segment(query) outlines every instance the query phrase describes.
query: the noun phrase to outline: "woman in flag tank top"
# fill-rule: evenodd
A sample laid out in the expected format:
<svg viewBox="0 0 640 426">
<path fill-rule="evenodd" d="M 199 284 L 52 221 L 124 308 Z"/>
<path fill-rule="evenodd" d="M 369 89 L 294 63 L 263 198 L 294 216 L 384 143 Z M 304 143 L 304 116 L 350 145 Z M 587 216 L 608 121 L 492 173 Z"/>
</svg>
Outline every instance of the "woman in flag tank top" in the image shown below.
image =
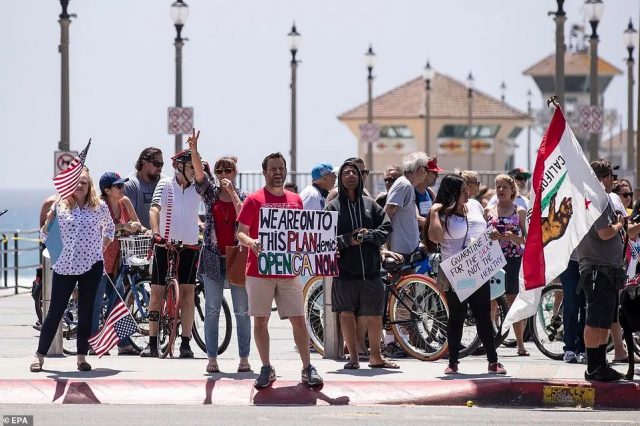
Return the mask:
<svg viewBox="0 0 640 426">
<path fill-rule="evenodd" d="M 505 272 L 505 292 L 509 308 L 519 292 L 519 276 L 526 234 L 526 210 L 515 203 L 518 192 L 514 179 L 510 175 L 502 174 L 495 177 L 495 188 L 497 199 L 497 204 L 485 210 L 487 222 L 498 231 L 498 239 L 507 263 L 504 268 Z M 530 356 L 524 345 L 523 337 L 525 325 L 525 319 L 512 324 L 515 332 L 517 344 L 517 356 Z M 492 312 L 497 312 L 497 306 L 493 301 Z"/>
<path fill-rule="evenodd" d="M 85 360 L 89 347 L 88 339 L 91 331 L 92 316 L 95 297 L 98 285 L 103 273 L 103 252 L 114 237 L 115 229 L 108 207 L 101 201 L 86 167 L 84 167 L 78 179 L 76 188 L 70 196 L 55 203 L 47 215 L 47 219 L 41 230 L 41 239 L 47 243 L 49 225 L 57 215 L 63 248 L 57 260 L 52 267 L 53 271 L 51 300 L 49 310 L 42 326 L 37 352 L 29 368 L 33 372 L 42 371 L 42 366 L 71 295 L 77 283 L 78 289 L 77 361 L 77 369 L 81 371 L 91 371 L 91 365 Z"/>
</svg>

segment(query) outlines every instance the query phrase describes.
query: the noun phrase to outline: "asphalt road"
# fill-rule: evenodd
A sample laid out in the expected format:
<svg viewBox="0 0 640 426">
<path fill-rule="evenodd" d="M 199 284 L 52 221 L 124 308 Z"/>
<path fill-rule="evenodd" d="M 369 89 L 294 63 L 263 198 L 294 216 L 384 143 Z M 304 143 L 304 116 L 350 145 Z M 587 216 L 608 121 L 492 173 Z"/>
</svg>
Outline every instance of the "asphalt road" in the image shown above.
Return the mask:
<svg viewBox="0 0 640 426">
<path fill-rule="evenodd" d="M 222 424 L 226 426 L 237 425 L 332 425 L 340 424 L 361 425 L 435 424 L 444 425 L 508 425 L 547 424 L 578 425 L 583 426 L 591 424 L 624 425 L 639 424 L 640 414 L 634 411 L 601 411 L 586 409 L 525 409 L 431 406 L 316 407 L 246 407 L 176 406 L 60 405 L 0 405 L 0 415 L 33 415 L 34 425 L 89 425 L 96 426 L 117 424 L 123 421 L 138 426 L 154 426 L 172 424 L 203 425 Z"/>
</svg>

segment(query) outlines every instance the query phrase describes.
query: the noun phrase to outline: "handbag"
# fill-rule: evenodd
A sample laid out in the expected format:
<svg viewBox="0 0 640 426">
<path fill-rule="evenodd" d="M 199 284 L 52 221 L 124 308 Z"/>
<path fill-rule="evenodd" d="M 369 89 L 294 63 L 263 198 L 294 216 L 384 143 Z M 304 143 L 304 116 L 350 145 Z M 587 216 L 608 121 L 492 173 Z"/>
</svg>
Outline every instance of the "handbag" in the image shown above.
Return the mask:
<svg viewBox="0 0 640 426">
<path fill-rule="evenodd" d="M 228 281 L 233 285 L 244 286 L 246 277 L 246 267 L 249 248 L 239 245 L 237 246 L 226 246 L 226 273 Z"/>
</svg>

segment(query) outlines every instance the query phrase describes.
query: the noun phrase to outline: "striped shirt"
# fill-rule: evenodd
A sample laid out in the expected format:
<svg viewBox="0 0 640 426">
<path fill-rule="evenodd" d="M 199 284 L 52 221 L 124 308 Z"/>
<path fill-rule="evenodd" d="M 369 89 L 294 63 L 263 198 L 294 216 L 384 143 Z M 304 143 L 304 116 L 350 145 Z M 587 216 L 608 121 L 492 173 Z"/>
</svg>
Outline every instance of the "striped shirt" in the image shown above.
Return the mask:
<svg viewBox="0 0 640 426">
<path fill-rule="evenodd" d="M 196 190 L 195 185 L 190 185 L 186 188 L 182 188 L 175 177 L 171 178 L 164 178 L 159 181 L 154 192 L 151 205 L 160 208 L 160 215 L 159 232 L 162 237 L 171 241 L 181 241 L 183 244 L 194 245 L 198 244 L 199 237 L 198 216 L 198 212 L 201 199 Z"/>
</svg>

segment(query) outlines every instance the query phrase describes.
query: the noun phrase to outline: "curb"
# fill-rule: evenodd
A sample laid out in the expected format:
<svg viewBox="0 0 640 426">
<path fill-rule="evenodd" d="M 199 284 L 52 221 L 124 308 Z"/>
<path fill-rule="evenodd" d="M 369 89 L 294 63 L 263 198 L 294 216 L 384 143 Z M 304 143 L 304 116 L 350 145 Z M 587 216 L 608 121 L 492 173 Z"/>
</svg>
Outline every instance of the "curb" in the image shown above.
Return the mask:
<svg viewBox="0 0 640 426">
<path fill-rule="evenodd" d="M 553 380 L 549 381 L 510 379 L 494 379 L 413 381 L 333 381 L 316 388 L 310 388 L 303 383 L 290 381 L 278 381 L 268 388 L 258 390 L 253 387 L 253 380 L 123 380 L 93 379 L 87 380 L 65 379 L 17 380 L 0 380 L 0 400 L 6 404 L 123 404 L 236 405 L 398 405 L 406 404 L 421 405 L 465 405 L 469 401 L 482 406 L 540 407 L 545 406 L 579 406 L 606 409 L 640 409 L 640 384 L 634 382 L 612 383 L 590 383 L 583 381 L 569 381 Z"/>
</svg>

